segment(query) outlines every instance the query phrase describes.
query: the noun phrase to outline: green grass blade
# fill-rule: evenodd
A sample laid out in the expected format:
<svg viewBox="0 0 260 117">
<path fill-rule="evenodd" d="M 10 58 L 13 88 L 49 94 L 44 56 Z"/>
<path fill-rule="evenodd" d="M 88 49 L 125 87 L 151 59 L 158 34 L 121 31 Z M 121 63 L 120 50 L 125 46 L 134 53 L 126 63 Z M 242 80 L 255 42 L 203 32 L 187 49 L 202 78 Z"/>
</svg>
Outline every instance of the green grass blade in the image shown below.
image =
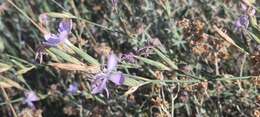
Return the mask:
<svg viewBox="0 0 260 117">
<path fill-rule="evenodd" d="M 81 64 L 81 62 L 77 59 L 66 53 L 56 48 L 50 48 L 49 50 L 56 55 L 68 62 L 76 64 Z"/>
<path fill-rule="evenodd" d="M 71 44 L 70 46 L 72 50 L 73 50 L 80 56 L 85 60 L 91 64 L 95 65 L 99 65 L 99 62 L 94 58 L 89 55 L 82 50 L 78 48 Z"/>
<path fill-rule="evenodd" d="M 175 62 L 171 61 L 171 59 L 166 56 L 157 49 L 155 48 L 153 48 L 156 53 L 168 64 L 169 64 L 169 66 L 173 69 L 178 69 L 177 64 L 176 66 Z"/>
<path fill-rule="evenodd" d="M 159 62 L 153 60 L 138 56 L 136 56 L 134 57 L 142 61 L 155 67 L 156 67 L 161 70 L 165 70 L 170 71 L 171 69 L 163 64 Z"/>
</svg>

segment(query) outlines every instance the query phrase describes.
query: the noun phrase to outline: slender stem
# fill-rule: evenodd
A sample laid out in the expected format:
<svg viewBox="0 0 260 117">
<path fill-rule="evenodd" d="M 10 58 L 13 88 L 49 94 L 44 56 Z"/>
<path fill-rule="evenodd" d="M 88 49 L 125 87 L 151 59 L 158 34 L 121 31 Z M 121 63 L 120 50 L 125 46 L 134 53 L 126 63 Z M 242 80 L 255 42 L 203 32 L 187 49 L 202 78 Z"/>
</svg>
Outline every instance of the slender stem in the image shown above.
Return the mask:
<svg viewBox="0 0 260 117">
<path fill-rule="evenodd" d="M 171 110 L 171 117 L 174 117 L 175 107 L 174 105 L 175 101 L 177 98 L 180 91 L 180 85 L 178 82 L 177 87 L 177 91 L 174 97 L 172 92 L 171 95 L 171 107 L 172 105 Z"/>
<path fill-rule="evenodd" d="M 217 77 L 219 75 L 219 71 L 218 60 L 217 54 L 218 53 L 214 52 L 215 60 L 215 70 Z"/>
<path fill-rule="evenodd" d="M 246 61 L 246 56 L 247 58 L 246 54 L 244 54 L 241 66 L 240 67 L 240 77 L 242 77 L 243 73 L 244 66 Z M 243 90 L 241 83 L 241 80 L 237 80 L 238 85 L 240 90 Z"/>
<path fill-rule="evenodd" d="M 244 64 L 245 66 L 246 56 L 247 58 L 246 54 L 244 54 L 241 66 L 240 67 L 240 76 L 241 78 L 243 74 Z"/>
</svg>

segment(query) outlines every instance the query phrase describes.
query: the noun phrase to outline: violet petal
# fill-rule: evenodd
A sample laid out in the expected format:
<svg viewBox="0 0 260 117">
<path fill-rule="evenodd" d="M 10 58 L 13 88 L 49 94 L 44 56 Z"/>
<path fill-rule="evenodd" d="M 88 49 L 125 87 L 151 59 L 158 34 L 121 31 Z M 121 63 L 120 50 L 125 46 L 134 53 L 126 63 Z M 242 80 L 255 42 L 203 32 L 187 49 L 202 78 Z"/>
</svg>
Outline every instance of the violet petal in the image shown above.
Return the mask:
<svg viewBox="0 0 260 117">
<path fill-rule="evenodd" d="M 35 108 L 35 107 L 32 101 L 25 101 L 25 102 L 29 107 L 34 108 Z"/>
<path fill-rule="evenodd" d="M 105 88 L 106 90 L 106 84 L 108 79 L 107 79 L 105 75 L 100 75 L 102 76 L 95 76 L 97 77 L 93 80 L 95 81 L 92 81 L 91 86 L 92 90 L 91 88 L 91 93 L 93 94 L 102 93 Z"/>
<path fill-rule="evenodd" d="M 68 92 L 70 92 L 72 94 L 76 94 L 78 90 L 78 84 L 77 83 L 73 83 L 69 85 Z"/>
<path fill-rule="evenodd" d="M 108 58 L 107 66 L 107 70 L 110 71 L 115 70 L 118 63 L 118 59 L 116 55 L 114 54 L 110 54 Z"/>
<path fill-rule="evenodd" d="M 118 1 L 119 0 L 111 0 L 112 2 L 113 7 L 117 7 Z"/>
<path fill-rule="evenodd" d="M 120 59 L 123 60 L 124 60 L 131 63 L 135 63 L 136 61 L 135 57 L 134 59 L 134 55 L 131 51 L 130 53 L 124 54 L 122 58 Z"/>
<path fill-rule="evenodd" d="M 66 31 L 64 32 L 70 33 L 70 32 L 72 29 L 72 20 L 63 20 L 65 21 L 61 21 L 59 24 L 59 26 L 58 31 L 61 32 Z"/>
<path fill-rule="evenodd" d="M 109 80 L 111 81 L 117 85 L 122 85 L 124 82 L 125 78 L 124 78 L 122 73 L 121 72 L 117 72 L 115 73 L 111 73 L 109 76 Z"/>
<path fill-rule="evenodd" d="M 25 93 L 26 97 L 26 100 L 33 101 L 38 101 L 39 99 L 37 95 L 36 96 L 35 92 L 31 91 Z"/>
<path fill-rule="evenodd" d="M 28 106 L 34 108 L 34 104 L 33 103 L 34 101 L 38 101 L 39 99 L 37 95 L 34 93 L 36 92 L 30 91 L 26 92 L 25 93 L 25 97 L 26 97 L 24 101 Z"/>
<path fill-rule="evenodd" d="M 236 20 L 235 23 L 235 27 L 236 29 L 245 28 L 245 29 L 248 28 L 249 24 L 249 17 L 244 15 L 245 16 L 238 17 L 240 18 Z"/>
<path fill-rule="evenodd" d="M 42 42 L 46 45 L 53 46 L 57 46 L 61 41 L 59 37 L 59 36 L 53 34 L 49 34 L 44 36 L 46 41 L 47 42 Z"/>
<path fill-rule="evenodd" d="M 61 43 L 62 42 L 63 42 L 68 39 L 68 37 L 69 33 L 65 31 L 61 32 L 60 32 L 58 36 Z"/>
</svg>

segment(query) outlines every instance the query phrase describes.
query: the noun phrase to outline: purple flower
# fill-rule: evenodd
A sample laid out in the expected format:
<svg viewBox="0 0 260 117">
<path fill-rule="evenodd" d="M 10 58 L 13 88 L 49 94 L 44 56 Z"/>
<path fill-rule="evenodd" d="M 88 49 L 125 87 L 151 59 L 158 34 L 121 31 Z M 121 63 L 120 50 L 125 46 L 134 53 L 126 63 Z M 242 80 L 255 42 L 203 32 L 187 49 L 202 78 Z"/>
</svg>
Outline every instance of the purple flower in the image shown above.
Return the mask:
<svg viewBox="0 0 260 117">
<path fill-rule="evenodd" d="M 39 99 L 37 95 L 36 95 L 34 91 L 27 91 L 29 92 L 25 92 L 25 98 L 24 103 L 26 103 L 29 107 L 34 108 L 35 108 L 34 104 L 33 103 L 34 101 L 38 101 Z"/>
<path fill-rule="evenodd" d="M 246 15 L 242 15 L 244 16 L 238 17 L 240 18 L 236 20 L 234 26 L 235 24 L 235 30 L 243 29 L 247 29 L 249 25 L 249 17 Z"/>
<path fill-rule="evenodd" d="M 118 0 L 111 0 L 113 7 L 116 8 L 118 3 Z"/>
<path fill-rule="evenodd" d="M 137 50 L 137 54 L 138 52 L 139 56 L 143 56 L 142 55 L 146 57 L 147 57 L 152 54 L 153 54 L 153 52 L 151 48 L 155 47 L 151 45 L 148 45 L 144 47 Z"/>
<path fill-rule="evenodd" d="M 75 95 L 77 93 L 78 89 L 78 84 L 74 82 L 75 83 L 70 84 L 68 90 L 68 92 L 72 94 L 73 95 Z"/>
<path fill-rule="evenodd" d="M 118 59 L 116 55 L 114 54 L 110 54 L 108 59 L 107 66 L 107 71 L 117 70 L 116 69 L 116 67 L 118 63 Z"/>
<path fill-rule="evenodd" d="M 59 32 L 58 34 L 54 34 L 50 33 L 44 35 L 44 37 L 46 41 L 47 42 L 44 42 L 45 45 L 52 46 L 56 46 L 66 41 L 67 40 L 70 33 L 72 29 L 72 20 L 63 20 L 65 21 L 61 21 L 59 24 L 58 32 Z"/>
<path fill-rule="evenodd" d="M 72 29 L 72 20 L 64 20 L 59 23 L 59 27 L 58 31 L 61 32 L 65 32 L 70 33 Z"/>
<path fill-rule="evenodd" d="M 48 33 L 44 34 L 45 42 L 42 43 L 44 44 L 39 47 L 38 48 L 36 52 L 35 60 L 39 58 L 40 59 L 40 63 L 41 63 L 43 59 L 43 55 L 46 54 L 44 50 L 49 47 L 55 47 L 67 41 L 68 39 L 68 37 L 72 29 L 72 20 L 64 20 L 59 23 L 58 33 L 56 34 Z M 42 17 L 42 20 L 46 20 L 47 16 L 45 17 L 46 14 L 41 14 L 43 15 L 39 17 Z"/>
<path fill-rule="evenodd" d="M 123 54 L 121 59 L 127 61 L 131 63 L 135 63 L 136 61 L 135 57 L 133 56 L 135 56 L 131 51 L 130 53 L 124 54 Z"/>
<path fill-rule="evenodd" d="M 117 85 L 121 85 L 123 84 L 125 79 L 124 78 L 122 73 L 121 72 L 117 72 L 116 70 L 118 62 L 118 59 L 116 55 L 114 54 L 110 54 L 108 58 L 107 68 L 106 71 L 105 71 L 94 76 L 94 78 L 92 82 L 91 83 L 91 93 L 93 94 L 102 93 L 105 89 L 107 96 L 108 97 L 109 97 L 109 93 L 107 87 L 107 82 L 110 81 Z"/>
<path fill-rule="evenodd" d="M 234 24 L 235 26 L 235 31 L 240 30 L 241 32 L 241 29 L 247 29 L 249 25 L 249 21 L 250 17 L 255 16 L 256 10 L 257 9 L 253 6 L 248 6 L 247 4 L 241 3 L 241 9 L 243 13 L 243 15 L 238 18 L 235 22 Z"/>
</svg>

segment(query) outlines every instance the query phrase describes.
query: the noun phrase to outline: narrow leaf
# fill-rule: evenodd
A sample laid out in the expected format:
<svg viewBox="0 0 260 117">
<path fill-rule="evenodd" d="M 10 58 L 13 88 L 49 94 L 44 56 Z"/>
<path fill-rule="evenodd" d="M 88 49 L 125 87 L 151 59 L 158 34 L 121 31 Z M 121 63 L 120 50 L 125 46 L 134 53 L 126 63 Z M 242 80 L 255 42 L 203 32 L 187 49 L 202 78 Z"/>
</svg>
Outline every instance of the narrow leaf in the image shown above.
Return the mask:
<svg viewBox="0 0 260 117">
<path fill-rule="evenodd" d="M 85 65 L 78 64 L 64 63 L 50 63 L 49 65 L 53 67 L 65 70 L 74 71 L 80 71 L 90 73 L 94 73 L 92 74 L 97 73 L 101 71 L 100 69 L 100 66 L 94 65 L 89 66 Z"/>
<path fill-rule="evenodd" d="M 213 25 L 214 30 L 224 39 L 228 42 L 233 45 L 239 49 L 243 52 L 247 54 L 249 54 L 249 53 L 239 46 L 226 34 L 218 28 L 216 27 L 218 26 Z"/>
<path fill-rule="evenodd" d="M 48 16 L 56 18 L 78 18 L 76 17 L 71 14 L 67 12 L 62 13 L 54 12 L 50 12 L 45 14 L 49 15 Z"/>
<path fill-rule="evenodd" d="M 132 87 L 140 85 L 140 84 L 144 82 L 141 81 L 138 81 L 130 77 L 128 77 L 124 75 L 125 77 L 124 85 L 126 85 Z"/>
<path fill-rule="evenodd" d="M 162 53 L 157 49 L 155 48 L 153 48 L 156 53 L 168 64 L 169 64 L 172 69 L 178 69 L 177 65 L 174 63 L 176 62 L 174 62 L 169 58 Z"/>
<path fill-rule="evenodd" d="M 21 75 L 28 72 L 29 71 L 35 68 L 35 66 L 33 66 L 26 68 L 22 68 L 21 70 L 17 71 L 18 72 L 16 73 Z"/>
<path fill-rule="evenodd" d="M 136 86 L 132 87 L 127 91 L 123 94 L 126 96 L 133 93 L 140 87 L 149 83 L 151 82 L 145 82 L 143 83 L 142 83 Z"/>
<path fill-rule="evenodd" d="M 10 88 L 14 87 L 18 89 L 24 90 L 24 88 L 18 83 L 8 78 L 6 78 L 2 76 L 0 76 L 0 85 L 5 88 Z"/>
<path fill-rule="evenodd" d="M 156 67 L 159 69 L 164 70 L 170 71 L 171 69 L 163 64 L 159 62 L 153 60 L 138 56 L 136 56 L 134 57 L 146 63 Z"/>
<path fill-rule="evenodd" d="M 11 67 L 12 69 L 12 66 L 7 64 L 1 63 L 0 64 L 0 73 L 4 72 L 10 69 Z"/>
<path fill-rule="evenodd" d="M 70 46 L 71 48 L 72 49 L 85 60 L 90 63 L 94 65 L 99 65 L 99 62 L 94 58 L 89 55 L 82 50 L 78 48 L 71 44 Z"/>
<path fill-rule="evenodd" d="M 76 64 L 81 64 L 81 62 L 77 59 L 66 53 L 56 48 L 50 48 L 49 50 L 56 55 L 68 62 Z"/>
</svg>

